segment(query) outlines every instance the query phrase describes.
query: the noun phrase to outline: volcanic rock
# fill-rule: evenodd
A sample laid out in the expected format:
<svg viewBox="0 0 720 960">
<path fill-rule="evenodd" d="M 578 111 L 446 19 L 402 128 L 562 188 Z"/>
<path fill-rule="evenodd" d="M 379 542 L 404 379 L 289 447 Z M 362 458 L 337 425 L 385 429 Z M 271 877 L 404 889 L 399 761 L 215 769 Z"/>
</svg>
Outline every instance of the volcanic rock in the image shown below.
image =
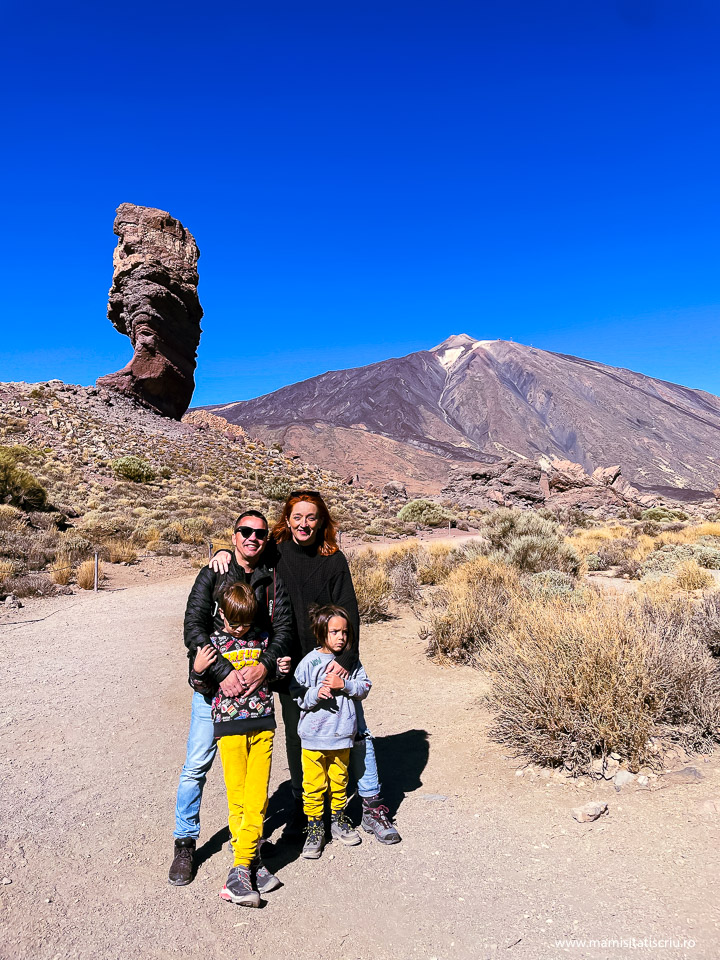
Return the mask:
<svg viewBox="0 0 720 960">
<path fill-rule="evenodd" d="M 125 203 L 118 207 L 113 232 L 120 238 L 113 256 L 114 270 L 108 305 L 108 317 L 119 332 L 128 336 L 134 348 L 134 356 L 123 370 L 100 378 L 97 384 L 131 397 L 161 414 L 179 420 L 188 408 L 194 389 L 194 372 L 201 331 L 200 323 L 203 313 L 197 294 L 199 250 L 191 233 L 166 211 Z"/>
<path fill-rule="evenodd" d="M 658 498 L 641 494 L 633 487 L 625 482 L 617 469 L 596 471 L 590 477 L 580 465 L 566 460 L 551 460 L 542 457 L 539 462 L 506 460 L 485 466 L 455 471 L 442 492 L 442 496 L 468 509 L 488 510 L 497 507 L 547 507 L 557 512 L 577 509 L 603 519 L 629 513 L 634 508 L 645 508 L 656 503 Z M 614 478 L 609 486 L 605 482 L 610 475 Z"/>
</svg>

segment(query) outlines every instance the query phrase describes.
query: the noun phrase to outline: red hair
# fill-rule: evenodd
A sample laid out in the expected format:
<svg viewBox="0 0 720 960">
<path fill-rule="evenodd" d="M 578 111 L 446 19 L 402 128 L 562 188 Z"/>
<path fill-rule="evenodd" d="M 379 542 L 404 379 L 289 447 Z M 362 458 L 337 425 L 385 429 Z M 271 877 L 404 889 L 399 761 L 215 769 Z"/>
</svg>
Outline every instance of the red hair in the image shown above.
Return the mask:
<svg viewBox="0 0 720 960">
<path fill-rule="evenodd" d="M 331 555 L 338 551 L 337 536 L 337 528 L 321 495 L 314 491 L 294 491 L 287 499 L 283 507 L 280 517 L 272 529 L 272 535 L 277 543 L 283 542 L 290 539 L 289 518 L 294 507 L 301 502 L 309 502 L 315 506 L 321 519 L 321 523 L 317 530 L 315 542 L 319 554 L 326 556 Z"/>
</svg>

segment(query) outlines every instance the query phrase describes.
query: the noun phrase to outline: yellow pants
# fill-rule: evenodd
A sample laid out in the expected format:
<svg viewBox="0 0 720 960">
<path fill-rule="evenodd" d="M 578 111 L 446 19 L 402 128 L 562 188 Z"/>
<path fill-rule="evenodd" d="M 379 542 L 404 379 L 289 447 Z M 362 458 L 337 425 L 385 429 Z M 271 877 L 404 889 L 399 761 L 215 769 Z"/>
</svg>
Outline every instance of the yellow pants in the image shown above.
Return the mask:
<svg viewBox="0 0 720 960">
<path fill-rule="evenodd" d="M 234 856 L 234 865 L 249 866 L 256 855 L 262 833 L 268 798 L 274 731 L 257 731 L 247 734 L 232 735 L 220 738 L 218 745 L 222 762 L 227 794 L 229 815 L 228 819 Z"/>
<path fill-rule="evenodd" d="M 347 799 L 349 749 L 316 751 L 302 748 L 303 785 L 303 812 L 309 817 L 318 818 L 323 816 L 324 796 L 329 784 L 331 799 L 331 809 L 334 814 L 344 809 Z"/>
</svg>

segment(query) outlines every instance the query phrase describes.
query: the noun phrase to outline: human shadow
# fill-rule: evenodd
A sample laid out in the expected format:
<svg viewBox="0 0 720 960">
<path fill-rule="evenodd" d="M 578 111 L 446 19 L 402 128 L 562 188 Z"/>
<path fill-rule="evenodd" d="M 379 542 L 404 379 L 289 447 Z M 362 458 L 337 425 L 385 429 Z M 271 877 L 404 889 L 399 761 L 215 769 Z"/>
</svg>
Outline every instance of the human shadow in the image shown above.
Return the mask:
<svg viewBox="0 0 720 960">
<path fill-rule="evenodd" d="M 214 833 L 206 842 L 196 849 L 195 858 L 195 869 L 196 871 L 203 863 L 222 850 L 224 846 L 230 839 L 230 828 L 226 825 Z"/>
<path fill-rule="evenodd" d="M 426 730 L 413 729 L 390 735 L 373 738 L 380 777 L 382 784 L 382 799 L 393 818 L 407 795 L 422 787 L 422 775 L 429 757 L 429 736 Z M 290 780 L 281 783 L 270 799 L 265 822 L 265 835 L 269 837 L 274 830 L 288 821 L 293 814 L 294 804 Z M 263 847 L 263 855 L 271 864 L 273 870 L 278 870 L 299 858 L 304 838 L 293 841 L 279 841 Z M 348 805 L 348 814 L 354 823 L 359 823 L 362 817 L 362 800 L 356 792 Z M 351 773 L 358 774 L 357 765 L 351 761 Z M 355 790 L 356 785 L 351 774 L 350 791 Z M 329 833 L 329 823 L 325 830 Z M 326 808 L 326 820 L 329 815 Z"/>
</svg>

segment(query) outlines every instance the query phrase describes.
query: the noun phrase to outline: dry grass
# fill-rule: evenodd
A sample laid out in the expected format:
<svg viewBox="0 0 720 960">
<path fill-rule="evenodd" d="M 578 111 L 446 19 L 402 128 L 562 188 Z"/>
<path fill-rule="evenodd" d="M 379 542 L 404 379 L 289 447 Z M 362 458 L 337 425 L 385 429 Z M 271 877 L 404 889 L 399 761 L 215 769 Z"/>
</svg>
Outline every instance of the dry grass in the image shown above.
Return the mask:
<svg viewBox="0 0 720 960">
<path fill-rule="evenodd" d="M 495 735 L 523 756 L 540 764 L 563 765 L 575 772 L 586 772 L 593 758 L 618 751 L 632 769 L 653 761 L 648 740 L 658 736 L 680 742 L 689 749 L 705 749 L 720 736 L 720 666 L 710 653 L 717 634 L 715 619 L 703 630 L 702 617 L 679 593 L 676 580 L 657 583 L 638 596 L 608 597 L 589 589 L 533 590 L 534 577 L 524 577 L 506 564 L 479 556 L 457 568 L 436 595 L 437 608 L 423 632 L 431 655 L 490 669 L 493 682 L 490 702 L 496 713 Z"/>
<path fill-rule="evenodd" d="M 392 593 L 392 583 L 377 554 L 374 550 L 370 549 L 365 551 L 348 555 L 349 562 L 358 603 L 359 612 L 361 621 L 368 623 L 384 619 L 388 616 L 389 603 Z"/>
<path fill-rule="evenodd" d="M 708 570 L 704 569 L 694 560 L 687 560 L 679 565 L 676 570 L 673 579 L 678 588 L 685 591 L 705 590 L 714 586 L 715 582 L 713 577 Z"/>
<path fill-rule="evenodd" d="M 78 585 L 81 589 L 90 590 L 94 589 L 95 575 L 94 559 L 90 559 L 82 562 L 78 568 L 76 576 Z M 104 574 L 102 569 L 102 565 L 99 561 L 99 567 L 98 576 L 99 580 L 104 578 Z"/>
<path fill-rule="evenodd" d="M 49 568 L 50 579 L 57 585 L 68 585 L 73 575 L 73 565 L 69 557 L 65 554 L 59 553 L 54 561 Z"/>
<path fill-rule="evenodd" d="M 104 553 L 108 561 L 115 564 L 124 563 L 136 563 L 138 555 L 131 543 L 125 540 L 113 539 L 106 544 Z"/>
</svg>

